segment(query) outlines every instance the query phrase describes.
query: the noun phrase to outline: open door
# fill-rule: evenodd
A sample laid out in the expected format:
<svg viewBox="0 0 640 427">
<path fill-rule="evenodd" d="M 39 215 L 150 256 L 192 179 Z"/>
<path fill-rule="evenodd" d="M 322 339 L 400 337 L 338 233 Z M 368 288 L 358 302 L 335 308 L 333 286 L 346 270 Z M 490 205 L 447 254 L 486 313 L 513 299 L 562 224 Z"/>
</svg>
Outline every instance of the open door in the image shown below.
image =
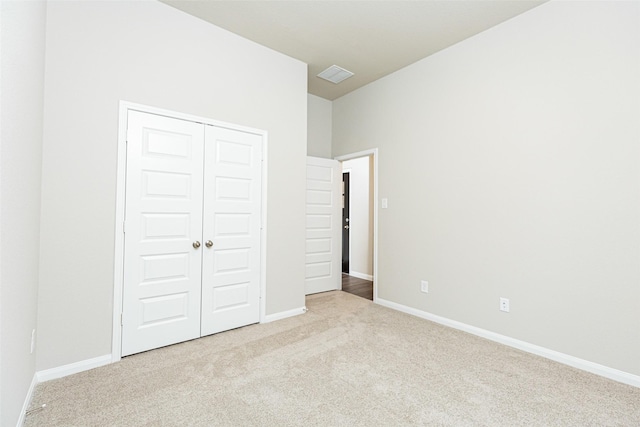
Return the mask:
<svg viewBox="0 0 640 427">
<path fill-rule="evenodd" d="M 340 289 L 341 269 L 340 271 L 342 217 L 341 213 L 340 196 L 342 176 L 340 163 L 335 160 L 311 157 L 307 157 L 306 226 L 306 262 L 305 294 L 310 294 Z"/>
</svg>

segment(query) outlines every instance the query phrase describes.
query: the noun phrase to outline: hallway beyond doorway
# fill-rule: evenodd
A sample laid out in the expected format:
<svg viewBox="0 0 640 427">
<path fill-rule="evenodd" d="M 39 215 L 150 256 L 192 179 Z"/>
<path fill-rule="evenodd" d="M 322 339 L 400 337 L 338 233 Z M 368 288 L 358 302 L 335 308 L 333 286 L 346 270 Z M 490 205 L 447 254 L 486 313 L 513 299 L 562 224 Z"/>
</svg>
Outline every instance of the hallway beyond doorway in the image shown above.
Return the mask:
<svg viewBox="0 0 640 427">
<path fill-rule="evenodd" d="M 369 300 L 373 300 L 373 282 L 343 273 L 342 276 L 342 291 L 364 298 Z"/>
</svg>

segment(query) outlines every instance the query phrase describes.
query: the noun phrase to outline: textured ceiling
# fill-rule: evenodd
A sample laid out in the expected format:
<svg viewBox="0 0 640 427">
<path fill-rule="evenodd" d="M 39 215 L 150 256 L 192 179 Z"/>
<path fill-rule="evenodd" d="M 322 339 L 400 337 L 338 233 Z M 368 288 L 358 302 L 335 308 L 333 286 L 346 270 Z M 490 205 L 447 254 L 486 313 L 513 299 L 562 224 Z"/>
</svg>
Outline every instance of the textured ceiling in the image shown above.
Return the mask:
<svg viewBox="0 0 640 427">
<path fill-rule="evenodd" d="M 548 0 L 465 0 L 321 1 L 310 0 L 278 1 L 160 0 L 163 2 L 241 36 L 300 60 L 308 64 L 308 92 L 329 100 L 333 100 L 362 86 L 535 7 Z M 334 64 L 354 72 L 354 76 L 337 85 L 315 77 L 324 69 Z"/>
</svg>

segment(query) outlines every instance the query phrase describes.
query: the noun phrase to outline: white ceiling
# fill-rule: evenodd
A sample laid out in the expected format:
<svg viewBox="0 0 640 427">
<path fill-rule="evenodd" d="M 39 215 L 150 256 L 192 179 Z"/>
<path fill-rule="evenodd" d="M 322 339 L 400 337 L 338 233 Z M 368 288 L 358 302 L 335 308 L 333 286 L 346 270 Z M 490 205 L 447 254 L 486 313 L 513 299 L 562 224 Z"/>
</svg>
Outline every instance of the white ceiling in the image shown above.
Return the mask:
<svg viewBox="0 0 640 427">
<path fill-rule="evenodd" d="M 313 0 L 281 1 L 160 0 L 163 2 L 241 36 L 300 60 L 308 64 L 308 92 L 329 100 L 334 99 L 537 6 L 549 0 L 439 0 L 317 1 Z M 354 76 L 336 85 L 315 76 L 325 69 L 334 64 L 353 72 Z"/>
</svg>

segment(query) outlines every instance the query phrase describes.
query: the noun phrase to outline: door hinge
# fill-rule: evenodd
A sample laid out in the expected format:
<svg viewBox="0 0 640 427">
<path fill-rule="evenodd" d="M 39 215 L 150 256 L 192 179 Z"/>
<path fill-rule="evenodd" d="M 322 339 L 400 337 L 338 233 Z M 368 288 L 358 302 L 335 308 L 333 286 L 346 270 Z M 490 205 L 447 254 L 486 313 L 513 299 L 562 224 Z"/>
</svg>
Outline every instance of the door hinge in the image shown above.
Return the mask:
<svg viewBox="0 0 640 427">
<path fill-rule="evenodd" d="M 126 221 L 123 221 L 122 224 L 122 232 L 125 233 L 126 233 Z"/>
<path fill-rule="evenodd" d="M 121 326 L 123 326 L 123 315 L 121 312 Z"/>
</svg>

